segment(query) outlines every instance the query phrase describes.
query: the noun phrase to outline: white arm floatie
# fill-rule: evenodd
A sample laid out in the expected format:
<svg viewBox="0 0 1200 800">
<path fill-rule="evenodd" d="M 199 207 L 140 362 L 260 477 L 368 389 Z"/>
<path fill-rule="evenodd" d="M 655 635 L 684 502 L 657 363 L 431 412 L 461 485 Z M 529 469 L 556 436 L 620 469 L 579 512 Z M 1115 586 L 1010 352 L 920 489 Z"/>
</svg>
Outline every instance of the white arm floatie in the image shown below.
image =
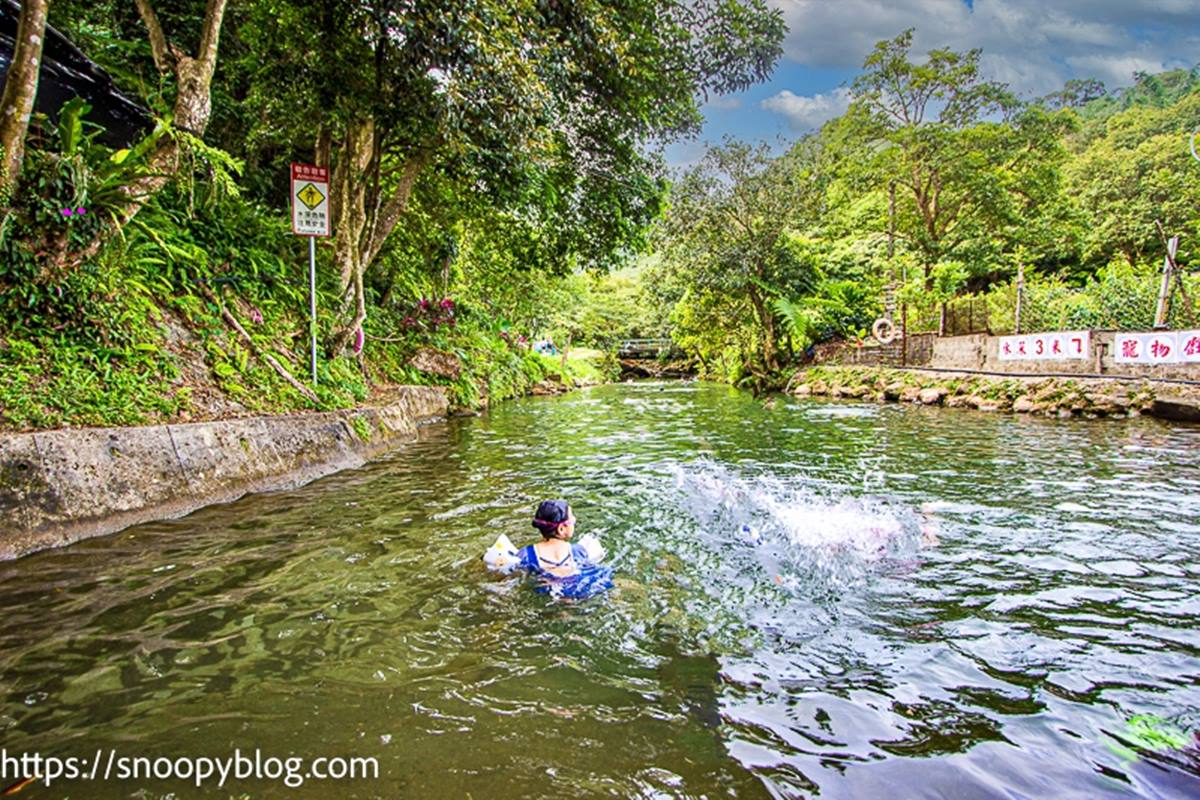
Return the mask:
<svg viewBox="0 0 1200 800">
<path fill-rule="evenodd" d="M 583 548 L 590 564 L 597 564 L 605 558 L 606 552 L 603 546 L 595 535 L 590 533 L 583 536 L 578 542 L 579 546 Z"/>
<path fill-rule="evenodd" d="M 493 544 L 485 552 L 482 557 L 485 563 L 489 569 L 499 571 L 508 571 L 518 563 L 517 550 L 505 534 L 501 534 Z"/>
</svg>

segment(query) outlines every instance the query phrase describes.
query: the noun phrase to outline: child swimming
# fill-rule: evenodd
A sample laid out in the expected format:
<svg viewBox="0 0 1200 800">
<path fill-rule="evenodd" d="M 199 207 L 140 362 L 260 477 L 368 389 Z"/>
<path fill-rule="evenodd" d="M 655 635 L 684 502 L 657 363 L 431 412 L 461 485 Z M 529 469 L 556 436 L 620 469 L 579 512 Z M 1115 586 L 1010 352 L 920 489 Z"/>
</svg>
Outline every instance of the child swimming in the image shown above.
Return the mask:
<svg viewBox="0 0 1200 800">
<path fill-rule="evenodd" d="M 586 597 L 612 587 L 612 569 L 595 565 L 596 560 L 583 544 L 573 544 L 569 541 L 574 535 L 576 519 L 568 503 L 563 500 L 545 500 L 538 507 L 531 524 L 542 533 L 543 541 L 521 548 L 518 552 L 518 565 L 540 579 L 537 591 L 567 597 Z"/>
</svg>

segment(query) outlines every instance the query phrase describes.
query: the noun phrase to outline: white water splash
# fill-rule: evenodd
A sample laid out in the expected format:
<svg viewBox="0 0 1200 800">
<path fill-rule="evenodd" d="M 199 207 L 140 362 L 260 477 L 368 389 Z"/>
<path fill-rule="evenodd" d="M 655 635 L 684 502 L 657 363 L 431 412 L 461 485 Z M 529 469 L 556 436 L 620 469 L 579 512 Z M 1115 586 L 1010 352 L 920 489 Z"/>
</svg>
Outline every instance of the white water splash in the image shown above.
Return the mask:
<svg viewBox="0 0 1200 800">
<path fill-rule="evenodd" d="M 672 469 L 681 503 L 700 524 L 701 535 L 716 544 L 752 549 L 763 569 L 782 587 L 795 588 L 815 582 L 840 584 L 860 578 L 871 565 L 887 557 L 915 549 L 922 536 L 922 517 L 916 510 L 876 497 L 862 498 L 843 496 L 798 483 L 788 483 L 769 476 L 742 477 L 719 465 L 703 462 L 684 466 L 675 464 Z"/>
</svg>

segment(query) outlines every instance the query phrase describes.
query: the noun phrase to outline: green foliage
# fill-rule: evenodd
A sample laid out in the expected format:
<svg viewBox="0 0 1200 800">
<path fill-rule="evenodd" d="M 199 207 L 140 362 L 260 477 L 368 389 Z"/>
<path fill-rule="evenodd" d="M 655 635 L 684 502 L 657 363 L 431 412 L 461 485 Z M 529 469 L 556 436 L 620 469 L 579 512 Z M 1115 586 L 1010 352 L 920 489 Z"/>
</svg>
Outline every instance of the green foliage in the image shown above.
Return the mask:
<svg viewBox="0 0 1200 800">
<path fill-rule="evenodd" d="M 664 221 L 659 241 L 662 283 L 677 290 L 676 342 L 706 363 L 718 355 L 724 364 L 734 358 L 741 372 L 776 369 L 780 347 L 775 315 L 771 307 L 773 299 L 811 293 L 822 277 L 820 245 L 798 233 L 798 228 L 812 223 L 820 197 L 817 185 L 811 178 L 815 167 L 807 152 L 798 149 L 779 159 L 772 158 L 765 146 L 753 147 L 730 140 L 708 150 L 702 163 L 681 176 L 674 189 L 670 211 Z M 717 327 L 737 329 L 726 337 L 713 337 L 703 330 L 722 318 Z"/>
<path fill-rule="evenodd" d="M 1082 238 L 1083 262 L 1097 268 L 1119 255 L 1132 264 L 1163 252 L 1156 220 L 1171 234 L 1184 234 L 1177 260 L 1184 265 L 1194 260 L 1195 237 L 1200 234 L 1200 164 L 1193 160 L 1188 149 L 1188 138 L 1200 114 L 1200 82 L 1190 92 L 1164 108 L 1135 106 L 1107 118 L 1090 141 L 1069 164 L 1065 174 L 1070 193 L 1088 214 L 1088 224 Z"/>
<path fill-rule="evenodd" d="M 933 270 L 942 262 L 957 261 L 967 265 L 970 277 L 992 279 L 994 267 L 1005 263 L 1003 254 L 1019 243 L 1047 258 L 1060 246 L 1059 167 L 1065 156 L 1061 138 L 1074 127 L 1075 116 L 1070 111 L 1051 111 L 1040 105 L 1023 105 L 1001 85 L 981 79 L 979 51 L 932 50 L 924 60 L 911 60 L 912 30 L 878 44 L 864 64 L 864 71 L 854 82 L 855 99 L 845 118 L 841 134 L 856 142 L 866 157 L 848 161 L 838 171 L 848 172 L 862 185 L 891 193 L 895 199 L 894 227 L 901 247 L 916 256 L 928 289 L 933 289 Z"/>
<path fill-rule="evenodd" d="M 368 442 L 372 439 L 373 433 L 371 426 L 362 416 L 354 415 L 350 420 L 350 425 L 360 440 Z"/>
<path fill-rule="evenodd" d="M 1139 714 L 1128 718 L 1124 729 L 1114 742 L 1109 742 L 1109 749 L 1129 762 L 1136 761 L 1143 753 L 1167 753 L 1188 748 L 1192 741 L 1187 732 L 1168 720 L 1154 714 Z"/>
<path fill-rule="evenodd" d="M 794 302 L 781 298 L 776 298 L 773 305 L 776 314 L 782 319 L 788 330 L 793 354 L 799 354 L 812 344 L 836 338 L 863 338 L 878 314 L 877 297 L 866 284 L 852 281 L 824 281 L 814 294 Z"/>
<path fill-rule="evenodd" d="M 56 131 L 58 140 L 27 151 L 19 191 L 12 206 L 0 209 L 0 318 L 11 321 L 15 328 L 35 331 L 62 325 L 71 318 L 88 315 L 91 309 L 75 308 L 67 294 L 91 291 L 83 288 L 103 284 L 111 289 L 112 273 L 97 274 L 103 267 L 85 252 L 105 223 L 121 207 L 123 187 L 146 174 L 146 152 L 163 132 L 158 128 L 131 150 L 114 151 L 95 142 L 98 130 L 84 120 L 90 107 L 77 97 L 63 106 Z M 80 276 L 76 263 L 83 257 L 90 261 Z"/>
<path fill-rule="evenodd" d="M 1200 113 L 1200 72 L 1194 70 L 1139 77 L 1136 87 L 1106 95 L 1096 81 L 1075 81 L 1043 100 L 1025 104 L 981 76 L 981 52 L 932 51 L 924 59 L 911 57 L 911 31 L 877 45 L 854 84 L 854 101 L 846 113 L 798 142 L 783 158 L 756 158 L 751 147 L 730 142 L 711 150 L 704 166 L 678 175 L 656 245 L 661 264 L 645 272 L 646 291 L 671 312 L 672 337 L 708 374 L 733 380 L 761 371 L 768 333 L 755 304 L 763 299 L 781 326 L 783 355 L 797 356 L 813 341 L 863 335 L 877 315 L 889 314 L 898 324 L 904 305 L 909 331 L 939 330 L 945 308 L 947 328 L 1011 332 L 1015 323 L 1017 266 L 1026 267 L 1022 329 L 1145 329 L 1152 323 L 1164 245 L 1156 223 L 1181 238 L 1178 256 L 1189 298 L 1200 297 L 1200 281 L 1190 274 L 1200 229 L 1200 168 L 1187 151 L 1187 137 Z M 771 256 L 791 243 L 792 265 L 809 265 L 809 281 L 792 284 L 753 271 L 780 265 Z M 1178 292 L 1168 320 L 1176 328 L 1195 324 Z M 785 203 L 770 203 L 772 185 L 788 187 Z M 854 289 L 853 297 L 830 291 L 834 285 Z"/>
<path fill-rule="evenodd" d="M 1022 330 L 1026 332 L 1089 329 L 1114 330 L 1146 330 L 1152 326 L 1161 280 L 1161 268 L 1153 265 L 1131 266 L 1122 259 L 1116 259 L 1090 277 L 1082 287 L 1071 286 L 1060 277 L 1027 274 L 1022 305 Z M 996 334 L 1013 332 L 1016 306 L 1016 287 L 1014 282 L 994 287 L 980 299 L 987 304 L 991 328 Z M 1177 297 L 1168 320 L 1177 329 L 1192 324 L 1181 298 Z M 1195 297 L 1200 284 L 1195 278 L 1187 278 L 1188 297 Z"/>
<path fill-rule="evenodd" d="M 1134 85 L 1107 94 L 1091 90 L 1080 99 L 1084 101 L 1080 110 L 1081 115 L 1085 120 L 1102 123 L 1115 114 L 1134 108 L 1167 108 L 1200 90 L 1200 66 L 1187 69 L 1180 69 L 1157 74 L 1149 74 L 1140 71 L 1136 73 Z M 1068 90 L 1074 87 L 1068 82 Z"/>
<path fill-rule="evenodd" d="M 366 346 L 361 359 L 320 360 L 317 408 L 353 408 L 379 385 L 421 383 L 445 386 L 459 405 L 471 407 L 522 394 L 554 374 L 575 383 L 613 378 L 612 352 L 577 357 L 581 345 L 609 351 L 622 338 L 671 336 L 709 377 L 761 385 L 814 342 L 863 336 L 875 318 L 908 303 L 910 323 L 934 325 L 943 302 L 986 305 L 996 333 L 1014 316 L 1016 265 L 1027 267 L 1023 328 L 1145 328 L 1152 314 L 1162 247 L 1154 220 L 1183 238 L 1178 260 L 1190 266 L 1200 230 L 1200 170 L 1186 152 L 1186 134 L 1200 113 L 1197 70 L 1138 77 L 1137 86 L 1105 95 L 1095 82 L 1074 82 L 1040 102 L 1021 103 L 980 74 L 981 53 L 939 50 L 914 58 L 910 32 L 880 43 L 866 61 L 850 110 L 781 155 L 729 140 L 669 184 L 645 143 L 697 128 L 699 96 L 740 90 L 765 76 L 781 51 L 782 17 L 757 0 L 604 4 L 461 2 L 440 5 L 344 0 L 317 6 L 293 0 L 258 0 L 229 9 L 207 137 L 172 129 L 165 118 L 174 88 L 157 77 L 136 11 L 123 3 L 62 1 L 54 20 L 163 117 L 142 141 L 116 152 L 99 144 L 83 100 L 70 101 L 54 124 L 35 119 L 20 195 L 0 203 L 0 424 L 11 427 L 124 423 L 312 407 L 257 354 L 269 354 L 301 381 L 308 380 L 307 244 L 289 233 L 284 187 L 287 162 L 312 160 L 315 134 L 327 137 L 334 169 L 346 157 L 346 133 L 369 118 L 378 149 L 347 185 L 368 188 L 363 223 L 391 196 L 412 158 L 426 159 L 400 221 L 365 272 Z M 182 159 L 177 180 L 93 252 L 86 249 L 126 202 L 163 135 L 176 137 Z M 318 339 L 329 341 L 347 307 L 331 242 L 318 245 Z M 418 372 L 412 356 L 426 346 L 459 358 L 463 373 L 453 380 Z M 454 298 L 454 322 L 406 324 L 421 297 Z M 184 39 L 197 33 L 195 11 L 166 3 L 159 16 Z M 567 360 L 533 354 L 520 342 L 548 336 L 569 349 Z M 251 341 L 231 329 L 221 310 L 236 319 Z M 1177 302 L 1172 323 L 1187 322 Z"/>
<path fill-rule="evenodd" d="M 1150 751 L 1182 750 L 1191 743 L 1190 737 L 1182 730 L 1168 721 L 1155 715 L 1146 714 L 1132 716 L 1126 723 L 1125 736 L 1137 747 Z"/>
</svg>

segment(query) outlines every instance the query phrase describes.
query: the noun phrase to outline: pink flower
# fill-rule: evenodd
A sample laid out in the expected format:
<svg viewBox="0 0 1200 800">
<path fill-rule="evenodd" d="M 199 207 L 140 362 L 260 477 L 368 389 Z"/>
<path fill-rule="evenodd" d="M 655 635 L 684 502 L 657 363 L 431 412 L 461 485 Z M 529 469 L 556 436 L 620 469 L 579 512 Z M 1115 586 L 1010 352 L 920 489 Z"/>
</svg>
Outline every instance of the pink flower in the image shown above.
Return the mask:
<svg viewBox="0 0 1200 800">
<path fill-rule="evenodd" d="M 429 300 L 425 298 L 422 298 L 419 303 L 418 306 L 421 310 L 425 310 L 429 309 L 431 304 Z"/>
<path fill-rule="evenodd" d="M 454 305 L 453 301 L 449 298 L 445 298 L 441 300 L 440 307 L 445 310 L 452 309 Z"/>
<path fill-rule="evenodd" d="M 262 313 L 258 308 L 251 306 L 249 313 L 249 317 L 252 322 L 256 324 L 262 324 L 264 320 Z"/>
</svg>

